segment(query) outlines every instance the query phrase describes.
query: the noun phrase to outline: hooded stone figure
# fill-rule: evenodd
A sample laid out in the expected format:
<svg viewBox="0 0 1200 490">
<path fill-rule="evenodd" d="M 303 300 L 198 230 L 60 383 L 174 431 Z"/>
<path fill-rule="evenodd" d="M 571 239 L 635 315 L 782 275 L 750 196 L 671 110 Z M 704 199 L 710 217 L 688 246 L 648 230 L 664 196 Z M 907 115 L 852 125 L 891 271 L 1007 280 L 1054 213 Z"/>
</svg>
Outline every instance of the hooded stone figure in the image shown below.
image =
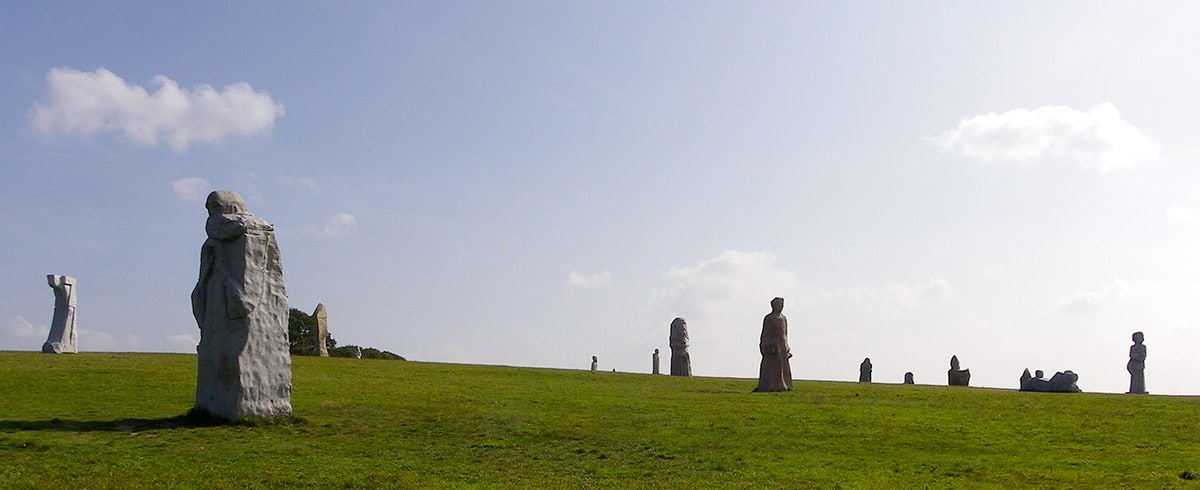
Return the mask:
<svg viewBox="0 0 1200 490">
<path fill-rule="evenodd" d="M 288 303 L 282 277 L 280 254 L 271 225 L 248 212 L 240 196 L 230 191 L 213 191 L 207 198 L 206 242 L 202 245 L 199 278 L 191 296 L 193 313 L 201 332 L 201 340 L 197 347 L 198 363 L 195 409 L 228 420 L 244 418 L 267 418 L 290 415 L 291 367 L 288 339 Z"/>
<path fill-rule="evenodd" d="M 675 318 L 670 325 L 670 330 L 669 343 L 672 353 L 671 353 L 670 376 L 677 376 L 690 377 L 692 373 L 690 361 L 690 355 L 688 351 L 689 339 L 686 321 L 682 318 Z"/>
<path fill-rule="evenodd" d="M 792 391 L 793 387 L 792 373 L 790 367 L 790 349 L 787 338 L 788 332 L 787 318 L 781 313 L 785 303 L 783 298 L 777 297 L 771 301 L 772 312 L 764 317 L 759 347 L 762 358 L 758 385 L 754 391 L 759 392 Z"/>
</svg>

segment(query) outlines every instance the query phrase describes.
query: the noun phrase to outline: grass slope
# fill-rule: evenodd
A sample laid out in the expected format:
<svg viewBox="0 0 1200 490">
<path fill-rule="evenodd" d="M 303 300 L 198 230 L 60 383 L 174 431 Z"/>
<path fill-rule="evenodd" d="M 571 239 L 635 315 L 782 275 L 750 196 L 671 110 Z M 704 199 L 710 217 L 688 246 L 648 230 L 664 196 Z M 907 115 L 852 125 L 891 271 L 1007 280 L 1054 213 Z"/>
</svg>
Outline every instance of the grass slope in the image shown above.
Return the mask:
<svg viewBox="0 0 1200 490">
<path fill-rule="evenodd" d="M 179 417 L 191 407 L 194 387 L 194 355 L 0 353 L 0 487 L 99 488 L 162 487 L 232 488 L 322 486 L 346 488 L 500 486 L 571 488 L 590 487 L 974 487 L 979 486 L 1158 487 L 1200 484 L 1189 480 L 1199 467 L 1200 398 L 1088 394 L 1034 394 L 1005 390 L 799 381 L 792 393 L 752 394 L 754 380 L 672 377 L 597 372 L 304 357 L 294 358 L 293 404 L 300 421 L 258 426 L 196 426 Z"/>
</svg>

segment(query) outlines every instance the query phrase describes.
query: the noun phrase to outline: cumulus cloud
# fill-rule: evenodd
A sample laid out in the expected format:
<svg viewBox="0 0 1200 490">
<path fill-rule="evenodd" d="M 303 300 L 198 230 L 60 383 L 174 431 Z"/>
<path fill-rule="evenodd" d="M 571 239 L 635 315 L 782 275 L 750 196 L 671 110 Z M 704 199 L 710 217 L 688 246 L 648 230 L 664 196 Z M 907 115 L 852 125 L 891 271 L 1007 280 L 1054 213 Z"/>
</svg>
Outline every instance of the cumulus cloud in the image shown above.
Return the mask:
<svg viewBox="0 0 1200 490">
<path fill-rule="evenodd" d="M 344 235 L 356 225 L 356 219 L 352 214 L 346 213 L 337 213 L 328 218 L 323 228 L 317 232 L 319 236 L 330 238 Z"/>
<path fill-rule="evenodd" d="M 1115 279 L 1111 285 L 1095 291 L 1083 291 L 1077 292 L 1070 298 L 1060 303 L 1060 312 L 1069 315 L 1084 315 L 1094 313 L 1106 309 L 1127 296 L 1131 289 L 1130 285 L 1120 279 Z"/>
<path fill-rule="evenodd" d="M 176 82 L 162 75 L 154 77 L 151 83 L 153 91 L 126 83 L 122 78 L 103 68 L 88 72 L 65 68 L 53 68 L 47 76 L 47 103 L 36 103 L 31 112 L 31 126 L 43 134 L 76 134 L 88 136 L 101 132 L 121 134 L 135 143 L 146 146 L 156 146 L 163 140 L 176 151 L 184 151 L 192 142 L 217 142 L 230 135 L 250 136 L 270 129 L 276 118 L 284 115 L 284 107 L 264 92 L 257 91 L 245 81 L 229 85 L 219 91 L 208 85 L 199 85 L 190 89 L 180 88 Z"/>
<path fill-rule="evenodd" d="M 1153 158 L 1158 155 L 1159 145 L 1140 130 L 1122 118 L 1115 106 L 1106 102 L 1086 113 L 1064 106 L 1047 106 L 1034 109 L 1016 109 L 1001 114 L 991 113 L 964 118 L 956 128 L 950 129 L 933 139 L 938 146 L 959 155 L 987 163 L 1005 161 L 1025 162 L 1029 163 L 1055 159 L 1073 160 L 1104 174 L 1117 168 L 1135 165 Z"/>
<path fill-rule="evenodd" d="M 568 275 L 567 283 L 573 287 L 584 289 L 606 287 L 609 283 L 612 275 L 607 271 L 588 274 L 575 271 L 570 271 Z"/>
<path fill-rule="evenodd" d="M 800 289 L 800 282 L 793 272 L 779 268 L 776 264 L 778 258 L 773 254 L 756 252 L 726 251 L 718 256 L 704 260 L 692 266 L 669 269 L 663 277 L 668 286 L 654 293 L 656 301 L 679 316 L 692 316 L 716 323 L 745 323 L 746 318 L 762 317 L 763 310 L 769 310 L 769 301 L 776 296 L 788 297 Z"/>
<path fill-rule="evenodd" d="M 174 181 L 171 185 L 177 197 L 182 200 L 192 202 L 198 202 L 204 200 L 211 187 L 209 181 L 203 178 L 197 177 L 186 177 Z"/>
<path fill-rule="evenodd" d="M 42 344 L 46 341 L 49 331 L 48 326 L 36 326 L 19 315 L 0 320 L 0 349 L 40 351 Z"/>
</svg>

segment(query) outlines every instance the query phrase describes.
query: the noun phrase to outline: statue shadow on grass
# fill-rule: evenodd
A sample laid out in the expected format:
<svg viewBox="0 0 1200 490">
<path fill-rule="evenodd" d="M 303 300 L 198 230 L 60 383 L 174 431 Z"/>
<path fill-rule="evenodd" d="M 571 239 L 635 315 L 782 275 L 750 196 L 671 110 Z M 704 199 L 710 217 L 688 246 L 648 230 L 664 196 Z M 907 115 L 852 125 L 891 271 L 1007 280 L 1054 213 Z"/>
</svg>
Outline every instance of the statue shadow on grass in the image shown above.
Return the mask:
<svg viewBox="0 0 1200 490">
<path fill-rule="evenodd" d="M 199 411 L 194 410 L 185 414 L 172 417 L 158 418 L 129 418 L 105 421 L 83 421 L 55 418 L 37 421 L 22 421 L 0 420 L 0 431 L 10 432 L 15 431 L 93 432 L 114 432 L 133 433 L 151 430 L 209 427 L 236 424 Z"/>
</svg>

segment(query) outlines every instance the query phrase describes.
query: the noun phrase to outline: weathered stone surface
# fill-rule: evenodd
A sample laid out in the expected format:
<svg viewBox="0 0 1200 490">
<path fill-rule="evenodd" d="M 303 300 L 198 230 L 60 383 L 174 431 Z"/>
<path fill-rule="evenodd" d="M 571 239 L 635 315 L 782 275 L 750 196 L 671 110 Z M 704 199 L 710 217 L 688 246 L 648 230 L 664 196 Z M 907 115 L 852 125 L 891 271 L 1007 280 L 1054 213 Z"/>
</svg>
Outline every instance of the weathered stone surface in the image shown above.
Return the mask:
<svg viewBox="0 0 1200 490">
<path fill-rule="evenodd" d="M 268 418 L 291 415 L 291 367 L 288 340 L 288 306 L 279 251 L 272 226 L 247 211 L 241 198 L 231 191 L 216 191 L 209 194 L 206 203 L 209 215 L 206 225 L 207 239 L 202 247 L 199 278 L 191 296 L 194 316 L 201 330 L 201 340 L 197 347 L 198 363 L 195 409 L 228 420 L 244 418 Z"/>
<path fill-rule="evenodd" d="M 592 356 L 591 367 L 591 371 L 597 371 L 598 369 L 598 360 L 597 356 Z"/>
<path fill-rule="evenodd" d="M 904 375 L 904 379 L 903 384 L 915 384 L 914 377 L 912 372 L 906 372 Z"/>
<path fill-rule="evenodd" d="M 951 357 L 950 366 L 948 373 L 948 384 L 951 386 L 969 386 L 970 374 L 969 369 L 961 369 L 959 361 L 956 355 Z"/>
<path fill-rule="evenodd" d="M 670 331 L 669 343 L 672 353 L 671 358 L 670 375 L 687 377 L 692 375 L 692 371 L 690 361 L 690 355 L 688 351 L 689 339 L 686 321 L 682 318 L 676 318 L 671 322 Z"/>
<path fill-rule="evenodd" d="M 655 349 L 652 355 L 652 374 L 656 375 L 660 374 L 660 356 L 659 349 Z"/>
<path fill-rule="evenodd" d="M 42 353 L 77 353 L 76 304 L 76 279 L 70 276 L 47 274 L 48 285 L 52 288 L 55 296 L 55 305 L 48 337 L 42 348 Z"/>
<path fill-rule="evenodd" d="M 1058 372 L 1048 380 L 1044 379 L 1042 370 L 1036 370 L 1036 377 L 1028 378 L 1028 369 L 1022 374 L 1021 391 L 1040 392 L 1080 392 L 1081 390 L 1077 385 L 1078 375 L 1070 370 Z"/>
<path fill-rule="evenodd" d="M 1144 336 L 1142 332 L 1136 332 L 1131 336 L 1134 343 L 1130 348 L 1129 359 L 1127 366 L 1127 370 L 1131 376 L 1129 394 L 1147 394 L 1144 375 L 1145 361 L 1147 354 L 1146 346 L 1143 344 Z"/>
<path fill-rule="evenodd" d="M 316 308 L 313 314 L 315 321 L 315 325 L 312 331 L 314 346 L 314 350 L 313 355 L 321 357 L 329 357 L 327 342 L 329 336 L 326 309 L 323 303 L 319 303 Z"/>
<path fill-rule="evenodd" d="M 1027 381 L 1033 378 L 1030 374 L 1028 369 L 1026 368 L 1023 372 L 1019 380 L 1019 389 L 1025 386 Z"/>
<path fill-rule="evenodd" d="M 863 362 L 860 365 L 859 383 L 860 382 L 870 383 L 872 380 L 872 366 L 871 362 L 869 358 L 865 358 Z"/>
<path fill-rule="evenodd" d="M 784 306 L 784 299 L 778 297 L 771 300 L 772 312 L 764 317 L 759 347 L 762 358 L 758 385 L 754 391 L 761 392 L 790 391 L 793 387 L 790 365 L 790 359 L 791 355 L 787 337 L 787 318 L 781 313 Z"/>
</svg>

